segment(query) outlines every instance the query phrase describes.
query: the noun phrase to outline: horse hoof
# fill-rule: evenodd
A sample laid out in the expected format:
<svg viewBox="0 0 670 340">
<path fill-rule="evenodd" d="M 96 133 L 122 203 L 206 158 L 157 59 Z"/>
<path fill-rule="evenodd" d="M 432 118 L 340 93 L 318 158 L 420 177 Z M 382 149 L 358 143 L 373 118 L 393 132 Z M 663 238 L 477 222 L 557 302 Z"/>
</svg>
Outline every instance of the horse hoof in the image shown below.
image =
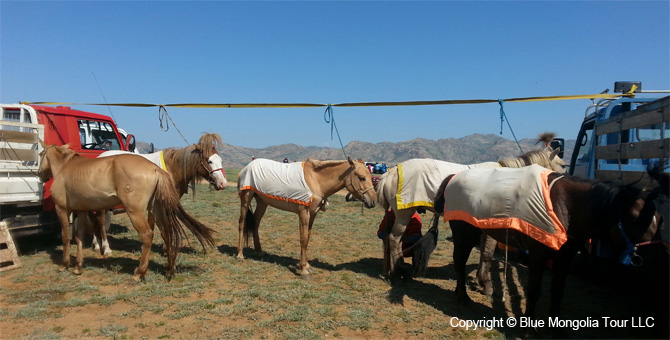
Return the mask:
<svg viewBox="0 0 670 340">
<path fill-rule="evenodd" d="M 311 281 L 312 278 L 310 274 L 303 274 L 299 277 L 302 277 L 300 278 L 307 281 Z"/>
<path fill-rule="evenodd" d="M 82 270 L 77 268 L 76 268 L 71 272 L 76 275 L 80 275 L 82 274 Z"/>
<path fill-rule="evenodd" d="M 66 266 L 62 266 L 62 265 L 58 267 L 58 271 L 60 272 L 67 271 L 67 267 Z"/>
<path fill-rule="evenodd" d="M 239 260 L 243 260 L 244 258 L 244 256 L 240 254 L 235 257 Z"/>
</svg>

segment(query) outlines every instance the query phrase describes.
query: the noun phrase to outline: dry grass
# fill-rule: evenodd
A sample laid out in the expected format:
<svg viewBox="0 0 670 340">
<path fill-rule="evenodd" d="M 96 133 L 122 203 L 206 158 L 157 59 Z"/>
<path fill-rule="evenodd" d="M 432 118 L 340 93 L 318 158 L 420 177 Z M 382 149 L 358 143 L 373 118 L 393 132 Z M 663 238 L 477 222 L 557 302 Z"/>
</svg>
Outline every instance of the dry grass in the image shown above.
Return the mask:
<svg viewBox="0 0 670 340">
<path fill-rule="evenodd" d="M 156 235 L 146 282 L 134 283 L 131 277 L 139 257 L 139 238 L 125 215 L 114 216 L 110 239 L 114 254 L 106 260 L 87 248 L 83 276 L 57 271 L 63 249 L 57 242 L 29 239 L 20 241 L 23 268 L 0 273 L 0 339 L 74 339 L 78 338 L 125 339 L 304 339 L 439 339 L 458 338 L 475 339 L 514 338 L 520 336 L 520 330 L 507 328 L 467 330 L 450 325 L 453 318 L 480 320 L 521 314 L 525 302 L 517 273 L 525 283 L 525 268 L 513 265 L 509 281 L 512 296 L 504 305 L 498 296 L 490 298 L 471 292 L 475 305 L 465 308 L 456 307 L 453 292 L 455 285 L 448 229 L 443 227 L 439 244 L 426 277 L 393 285 L 379 277 L 382 265 L 381 241 L 376 238 L 376 230 L 383 213 L 379 208 L 361 211 L 360 203 L 347 203 L 342 196 L 332 196 L 330 209 L 317 217 L 309 248 L 309 260 L 316 271 L 308 281 L 295 275 L 299 249 L 296 215 L 269 208 L 261 226 L 261 239 L 266 255 L 257 254 L 250 248 L 245 249 L 246 260 L 236 260 L 237 224 L 239 205 L 234 183 L 227 190 L 217 193 L 200 184 L 195 201 L 188 194 L 182 200 L 186 210 L 217 230 L 217 247 L 204 254 L 195 240 L 178 257 L 176 277 L 169 283 L 164 277 L 166 260 L 160 256 L 161 240 Z M 601 310 L 602 297 L 588 297 L 601 288 L 585 289 L 578 313 L 566 313 L 573 317 L 591 313 L 610 315 Z M 569 333 L 575 337 L 620 337 L 622 333 L 612 333 L 607 330 L 588 329 Z M 476 254 L 471 257 L 469 269 L 475 269 Z M 539 308 L 545 312 L 548 297 Z"/>
</svg>

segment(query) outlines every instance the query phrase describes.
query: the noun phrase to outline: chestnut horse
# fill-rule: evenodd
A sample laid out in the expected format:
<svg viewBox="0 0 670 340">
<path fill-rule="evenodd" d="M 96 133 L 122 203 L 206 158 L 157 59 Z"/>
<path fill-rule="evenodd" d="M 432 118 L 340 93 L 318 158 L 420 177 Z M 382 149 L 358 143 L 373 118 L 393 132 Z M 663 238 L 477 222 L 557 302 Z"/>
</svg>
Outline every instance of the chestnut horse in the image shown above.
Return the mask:
<svg viewBox="0 0 670 340">
<path fill-rule="evenodd" d="M 503 243 L 529 250 L 529 275 L 527 289 L 526 316 L 533 318 L 540 293 L 542 276 L 547 260 L 552 259 L 552 277 L 550 317 L 560 317 L 560 306 L 566 279 L 573 256 L 584 246 L 588 239 L 598 235 L 615 231 L 636 243 L 644 240 L 648 228 L 652 225 L 656 209 L 654 200 L 664 188 L 659 187 L 650 193 L 632 186 L 623 186 L 544 171 L 543 180 L 545 203 L 554 225 L 560 225 L 565 232 L 561 241 L 550 245 L 535 232 L 532 237 L 512 227 L 518 223 L 500 224 L 500 218 L 490 218 L 491 224 L 484 224 L 480 230 L 469 223 L 474 221 L 478 223 L 488 219 L 478 216 L 473 219 L 460 212 L 483 208 L 482 203 L 470 203 L 469 197 L 484 197 L 501 192 L 492 190 L 498 181 L 488 183 L 478 188 L 471 182 L 464 182 L 463 178 L 475 178 L 477 182 L 486 181 L 493 169 L 471 169 L 445 179 L 435 200 L 435 212 L 444 215 L 452 230 L 454 247 L 453 255 L 457 281 L 456 293 L 459 304 L 466 304 L 471 301 L 467 294 L 465 268 L 472 247 L 478 243 L 483 232 Z M 523 192 L 526 186 L 506 186 L 502 192 Z M 532 201 L 523 199 L 511 207 L 529 206 Z M 521 173 L 523 169 L 505 169 L 514 176 Z M 507 204 L 496 203 L 498 210 Z M 659 178 L 658 174 L 650 174 L 652 178 Z M 462 179 L 457 181 L 451 178 Z"/>
<path fill-rule="evenodd" d="M 354 161 L 349 158 L 343 161 L 322 161 L 309 159 L 301 163 L 281 163 L 265 159 L 255 159 L 240 171 L 238 189 L 241 203 L 239 223 L 239 237 L 237 258 L 243 259 L 243 242 L 248 240 L 248 234 L 252 232 L 255 251 L 262 253 L 258 231 L 261 220 L 268 206 L 298 214 L 301 250 L 298 274 L 308 278 L 312 270 L 307 260 L 307 249 L 315 217 L 320 210 L 325 210 L 328 197 L 344 188 L 355 197 L 361 200 L 367 208 L 375 207 L 376 194 L 370 173 L 362 160 Z M 257 202 L 255 211 L 250 210 L 252 198 Z"/>
<path fill-rule="evenodd" d="M 498 162 L 488 162 L 468 165 L 464 165 L 429 159 L 413 159 L 403 162 L 398 166 L 392 168 L 382 176 L 377 188 L 378 200 L 380 204 L 385 210 L 392 209 L 395 216 L 395 223 L 391 226 L 387 226 L 386 236 L 383 240 L 384 255 L 383 276 L 390 277 L 400 274 L 397 269 L 404 264 L 403 254 L 400 241 L 412 216 L 420 208 L 433 211 L 433 199 L 443 178 L 451 174 L 470 168 L 482 167 L 487 168 L 508 167 L 516 168 L 533 164 L 537 164 L 560 173 L 565 173 L 565 164 L 561 158 L 557 156 L 559 149 L 545 148 L 546 149 L 530 151 L 521 156 L 502 160 Z M 424 191 L 426 196 L 420 199 L 411 195 L 408 202 L 402 202 L 402 191 L 413 193 Z M 482 249 L 486 246 L 492 253 L 495 243 L 483 238 L 482 243 Z M 414 271 L 415 275 L 421 272 L 428 263 L 422 263 L 420 268 L 415 267 Z M 434 172 L 442 177 L 436 180 L 430 176 L 426 175 L 427 172 Z M 491 257 L 481 259 L 490 263 Z M 403 183 L 402 187 L 397 186 L 402 178 Z M 401 168 L 402 175 L 398 173 Z"/>
<path fill-rule="evenodd" d="M 179 196 L 171 176 L 146 159 L 132 155 L 120 155 L 113 157 L 91 159 L 81 156 L 69 148 L 69 144 L 61 146 L 47 145 L 42 142 L 44 149 L 40 155 L 39 177 L 44 183 L 53 177 L 51 193 L 62 228 L 63 252 L 61 270 L 68 270 L 70 263 L 70 213 L 97 212 L 93 228 L 98 235 L 103 228 L 106 211 L 119 205 L 123 205 L 134 227 L 138 231 L 142 245 L 140 263 L 136 269 L 133 278 L 138 281 L 144 278 L 148 269 L 149 253 L 153 237 L 153 225 L 157 223 L 165 245 L 168 261 L 167 278 L 171 278 L 175 272 L 175 262 L 182 239 L 185 235 L 184 226 L 191 231 L 202 245 L 214 246 L 213 230 L 199 222 L 184 210 L 179 200 Z M 77 255 L 74 273 L 81 274 L 83 264 L 82 239 L 76 235 Z"/>
<path fill-rule="evenodd" d="M 217 150 L 222 144 L 220 135 L 215 133 L 205 133 L 200 138 L 197 144 L 193 144 L 184 148 L 170 148 L 149 154 L 136 154 L 124 151 L 105 151 L 99 157 L 106 157 L 124 154 L 138 155 L 144 157 L 168 172 L 172 177 L 179 192 L 179 199 L 188 192 L 189 184 L 193 189 L 195 195 L 195 182 L 198 177 L 205 179 L 217 190 L 224 190 L 227 186 L 227 182 L 222 164 L 222 159 L 219 155 Z M 93 235 L 93 250 L 100 250 L 102 255 L 106 256 L 112 253 L 106 234 L 106 230 L 109 226 L 111 214 L 108 213 L 106 217 L 107 224 L 101 234 L 101 242 L 99 243 L 96 234 Z M 93 216 L 79 215 L 74 222 L 78 231 L 84 232 L 84 228 L 91 229 Z"/>
</svg>

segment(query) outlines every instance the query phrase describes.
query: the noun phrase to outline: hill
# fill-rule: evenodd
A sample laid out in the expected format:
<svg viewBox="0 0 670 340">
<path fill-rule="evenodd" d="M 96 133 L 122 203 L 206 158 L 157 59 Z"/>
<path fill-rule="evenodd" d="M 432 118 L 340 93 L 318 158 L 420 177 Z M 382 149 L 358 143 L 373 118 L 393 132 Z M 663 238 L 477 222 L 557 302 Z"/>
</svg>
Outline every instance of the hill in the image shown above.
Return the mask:
<svg viewBox="0 0 670 340">
<path fill-rule="evenodd" d="M 520 153 L 519 148 L 515 142 L 493 134 L 474 134 L 461 138 L 452 138 L 433 140 L 421 138 L 395 143 L 388 142 L 374 143 L 355 141 L 351 142 L 344 148 L 347 155 L 353 158 L 379 162 L 393 165 L 412 158 L 430 158 L 465 164 L 469 164 L 490 161 L 497 161 L 504 158 L 517 157 Z M 328 148 L 311 146 L 307 147 L 294 144 L 284 144 L 260 149 L 237 146 L 224 143 L 221 152 L 225 167 L 234 168 L 240 168 L 249 163 L 253 157 L 260 158 L 266 158 L 280 161 L 287 157 L 291 161 L 302 161 L 308 158 L 321 159 L 325 160 L 344 159 L 343 151 L 339 148 Z M 523 139 L 519 143 L 525 152 L 542 147 L 535 139 Z M 575 140 L 567 140 L 564 159 L 568 164 Z"/>
</svg>

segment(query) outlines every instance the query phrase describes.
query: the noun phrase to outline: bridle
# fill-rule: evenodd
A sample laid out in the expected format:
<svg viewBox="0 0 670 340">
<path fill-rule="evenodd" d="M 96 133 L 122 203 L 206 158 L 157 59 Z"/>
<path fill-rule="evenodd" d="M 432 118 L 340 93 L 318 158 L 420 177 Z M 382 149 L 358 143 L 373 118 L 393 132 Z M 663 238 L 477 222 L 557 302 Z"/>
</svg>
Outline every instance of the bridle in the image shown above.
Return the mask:
<svg viewBox="0 0 670 340">
<path fill-rule="evenodd" d="M 212 174 L 218 171 L 221 171 L 222 174 L 225 179 L 225 171 L 223 168 L 211 169 L 203 162 L 201 160 L 201 164 L 203 167 L 208 173 L 208 178 L 210 183 L 215 184 L 212 182 L 214 182 L 212 178 Z"/>
<path fill-rule="evenodd" d="M 350 185 L 353 189 L 353 191 L 357 192 L 361 198 L 364 202 L 366 201 L 363 195 L 369 191 L 373 189 L 374 189 L 374 185 L 367 188 L 363 190 L 358 190 L 353 184 L 353 169 L 349 174 L 350 180 L 350 182 L 347 186 L 346 184 L 347 189 Z"/>
</svg>

